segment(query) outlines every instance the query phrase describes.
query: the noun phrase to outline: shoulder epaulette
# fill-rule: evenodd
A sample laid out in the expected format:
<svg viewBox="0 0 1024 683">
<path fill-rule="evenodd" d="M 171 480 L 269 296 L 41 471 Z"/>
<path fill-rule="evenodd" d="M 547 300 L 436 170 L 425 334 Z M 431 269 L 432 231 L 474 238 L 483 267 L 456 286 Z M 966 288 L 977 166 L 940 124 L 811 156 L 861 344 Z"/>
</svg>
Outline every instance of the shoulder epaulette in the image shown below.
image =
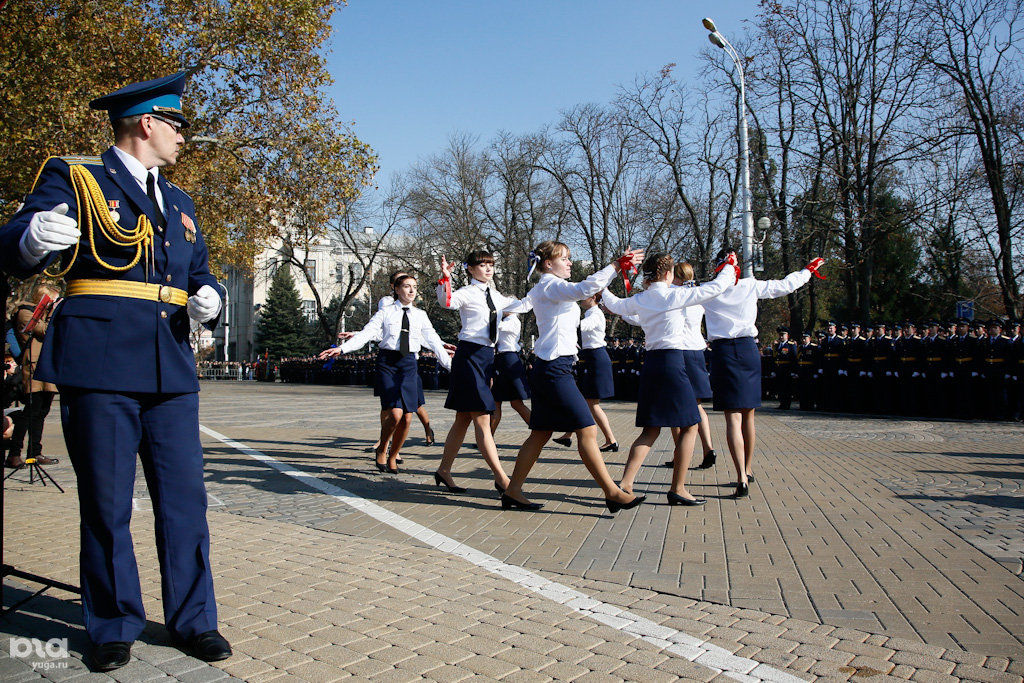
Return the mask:
<svg viewBox="0 0 1024 683">
<path fill-rule="evenodd" d="M 70 165 L 103 165 L 102 157 L 98 156 L 71 155 L 67 156 L 57 157 Z"/>
</svg>

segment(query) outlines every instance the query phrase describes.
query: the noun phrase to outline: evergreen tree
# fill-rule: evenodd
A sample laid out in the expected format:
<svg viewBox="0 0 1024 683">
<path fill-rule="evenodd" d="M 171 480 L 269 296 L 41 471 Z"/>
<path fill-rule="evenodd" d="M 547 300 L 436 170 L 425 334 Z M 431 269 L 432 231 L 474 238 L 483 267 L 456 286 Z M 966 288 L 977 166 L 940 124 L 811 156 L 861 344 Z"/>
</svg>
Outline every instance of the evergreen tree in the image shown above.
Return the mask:
<svg viewBox="0 0 1024 683">
<path fill-rule="evenodd" d="M 308 324 L 302 313 L 300 299 L 288 265 L 284 264 L 277 269 L 268 292 L 267 303 L 263 308 L 257 324 L 257 336 L 261 351 L 266 350 L 271 358 L 277 358 L 307 355 L 310 351 L 310 341 L 307 334 Z"/>
</svg>

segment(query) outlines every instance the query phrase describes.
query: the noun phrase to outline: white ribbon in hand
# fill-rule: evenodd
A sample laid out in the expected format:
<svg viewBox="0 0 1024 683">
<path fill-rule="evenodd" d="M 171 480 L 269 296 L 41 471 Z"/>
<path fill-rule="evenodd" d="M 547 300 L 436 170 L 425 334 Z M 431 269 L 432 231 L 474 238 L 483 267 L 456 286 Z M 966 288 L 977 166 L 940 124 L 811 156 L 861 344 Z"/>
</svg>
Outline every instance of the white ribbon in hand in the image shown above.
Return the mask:
<svg viewBox="0 0 1024 683">
<path fill-rule="evenodd" d="M 221 309 L 222 304 L 221 297 L 214 288 L 208 285 L 203 285 L 195 294 L 189 297 L 186 306 L 189 317 L 200 323 L 204 323 L 210 321 L 218 315 Z"/>
</svg>

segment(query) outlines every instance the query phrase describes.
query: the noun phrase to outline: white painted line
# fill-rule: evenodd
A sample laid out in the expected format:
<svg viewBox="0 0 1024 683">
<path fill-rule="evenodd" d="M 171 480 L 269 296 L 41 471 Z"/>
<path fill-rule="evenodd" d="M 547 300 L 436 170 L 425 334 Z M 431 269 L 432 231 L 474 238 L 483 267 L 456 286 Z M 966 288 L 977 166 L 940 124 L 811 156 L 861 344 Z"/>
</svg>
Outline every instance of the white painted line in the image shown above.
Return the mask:
<svg viewBox="0 0 1024 683">
<path fill-rule="evenodd" d="M 660 647 L 663 651 L 683 657 L 736 680 L 778 681 L 789 683 L 803 682 L 800 678 L 751 659 L 737 656 L 722 648 L 695 637 L 661 625 L 617 607 L 596 600 L 575 589 L 547 579 L 525 568 L 508 564 L 401 516 L 344 489 L 323 481 L 313 474 L 299 470 L 201 425 L 201 431 L 211 437 L 368 515 L 434 548 L 458 557 L 521 586 L 540 596 L 566 606 L 586 617 Z"/>
</svg>

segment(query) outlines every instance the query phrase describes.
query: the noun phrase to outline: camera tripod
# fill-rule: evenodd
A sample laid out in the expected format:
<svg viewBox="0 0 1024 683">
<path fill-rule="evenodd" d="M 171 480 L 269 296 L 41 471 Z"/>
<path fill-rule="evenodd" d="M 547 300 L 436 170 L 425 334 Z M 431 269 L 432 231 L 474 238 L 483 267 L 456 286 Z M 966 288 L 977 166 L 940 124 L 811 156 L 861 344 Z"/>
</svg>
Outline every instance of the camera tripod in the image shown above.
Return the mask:
<svg viewBox="0 0 1024 683">
<path fill-rule="evenodd" d="M 62 493 L 66 492 L 38 462 L 36 458 L 30 457 L 25 460 L 25 464 L 29 469 L 30 478 L 29 483 L 34 484 L 37 477 L 40 482 L 45 486 L 47 485 L 47 479 Z M 11 477 L 19 469 L 14 469 L 3 478 L 5 480 Z"/>
</svg>

